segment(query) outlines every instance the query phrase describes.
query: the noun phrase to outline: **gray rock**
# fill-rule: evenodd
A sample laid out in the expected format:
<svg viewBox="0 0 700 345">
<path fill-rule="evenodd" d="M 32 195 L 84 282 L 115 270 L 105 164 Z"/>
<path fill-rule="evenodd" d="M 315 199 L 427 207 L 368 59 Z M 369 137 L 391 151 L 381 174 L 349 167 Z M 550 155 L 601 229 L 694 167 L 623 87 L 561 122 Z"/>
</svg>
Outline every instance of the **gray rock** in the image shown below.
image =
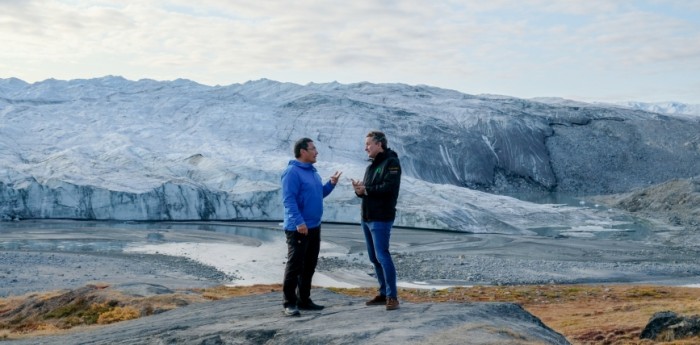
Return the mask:
<svg viewBox="0 0 700 345">
<path fill-rule="evenodd" d="M 156 315 L 83 332 L 75 332 L 68 335 L 44 337 L 27 340 L 6 342 L 10 344 L 243 344 L 484 344 L 532 343 L 543 344 L 569 344 L 565 337 L 549 328 L 518 305 L 509 303 L 465 303 L 416 304 L 404 302 L 399 310 L 387 311 L 380 307 L 366 307 L 362 299 L 336 294 L 327 290 L 313 290 L 312 295 L 317 303 L 325 304 L 326 308 L 319 312 L 302 312 L 301 317 L 283 317 L 280 293 L 244 297 L 188 306 Z"/>
<path fill-rule="evenodd" d="M 671 311 L 656 312 L 651 318 L 649 322 L 645 327 L 640 336 L 641 339 L 650 339 L 658 341 L 671 341 L 700 335 L 700 315 L 690 316 L 679 316 L 675 313 Z"/>
<path fill-rule="evenodd" d="M 671 224 L 683 226 L 697 233 L 700 228 L 700 175 L 691 178 L 671 180 L 663 183 L 636 190 L 626 194 L 598 197 L 593 199 L 624 210 L 653 218 L 663 219 Z"/>
<path fill-rule="evenodd" d="M 126 283 L 122 284 L 116 284 L 111 288 L 118 290 L 127 295 L 142 297 L 146 296 L 150 296 L 166 294 L 171 294 L 175 292 L 172 289 L 158 284 L 138 283 Z"/>
</svg>

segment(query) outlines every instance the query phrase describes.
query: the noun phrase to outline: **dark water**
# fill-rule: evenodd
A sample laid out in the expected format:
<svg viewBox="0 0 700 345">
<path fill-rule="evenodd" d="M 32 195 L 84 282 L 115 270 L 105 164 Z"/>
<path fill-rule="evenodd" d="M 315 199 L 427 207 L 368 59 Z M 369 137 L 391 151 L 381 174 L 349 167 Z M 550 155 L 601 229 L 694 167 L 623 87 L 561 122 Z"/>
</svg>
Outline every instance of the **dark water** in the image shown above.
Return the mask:
<svg viewBox="0 0 700 345">
<path fill-rule="evenodd" d="M 18 222 L 0 222 L 0 250 L 54 251 L 77 252 L 122 252 L 128 245 L 148 243 L 163 243 L 168 242 L 166 238 L 176 236 L 178 241 L 188 241 L 217 240 L 208 238 L 208 232 L 221 236 L 237 236 L 250 238 L 263 242 L 268 242 L 280 237 L 280 230 L 272 229 L 269 225 L 257 227 L 220 223 L 210 223 L 138 222 L 55 220 L 27 220 Z"/>
<path fill-rule="evenodd" d="M 60 251 L 71 252 L 121 252 L 130 245 L 192 241 L 190 242 L 216 241 L 226 240 L 227 236 L 247 238 L 262 242 L 270 242 L 282 236 L 278 224 L 274 222 L 251 222 L 244 225 L 233 222 L 206 222 L 202 221 L 182 222 L 91 221 L 65 220 L 25 220 L 18 222 L 0 222 L 0 250 Z M 529 230 L 544 238 L 560 238 L 577 237 L 594 239 L 639 241 L 647 238 L 655 231 L 648 222 L 631 217 L 619 216 L 615 219 L 619 224 L 611 225 L 609 229 L 592 231 L 574 231 L 568 228 L 552 227 L 530 228 Z M 549 194 L 511 195 L 522 200 L 538 203 L 559 204 L 577 207 L 594 208 L 604 210 L 599 206 L 585 201 L 584 197 L 551 193 Z M 453 236 L 457 236 L 466 242 L 471 234 L 440 230 L 398 228 L 394 230 L 396 236 L 406 235 L 420 238 L 420 241 L 428 241 L 423 237 L 439 237 L 448 232 Z M 333 233 L 331 228 L 327 228 L 326 234 L 338 237 L 348 237 L 363 242 L 364 238 L 354 232 L 360 233 L 358 225 L 335 225 L 334 228 L 342 228 Z M 489 234 L 473 234 L 481 237 Z"/>
</svg>

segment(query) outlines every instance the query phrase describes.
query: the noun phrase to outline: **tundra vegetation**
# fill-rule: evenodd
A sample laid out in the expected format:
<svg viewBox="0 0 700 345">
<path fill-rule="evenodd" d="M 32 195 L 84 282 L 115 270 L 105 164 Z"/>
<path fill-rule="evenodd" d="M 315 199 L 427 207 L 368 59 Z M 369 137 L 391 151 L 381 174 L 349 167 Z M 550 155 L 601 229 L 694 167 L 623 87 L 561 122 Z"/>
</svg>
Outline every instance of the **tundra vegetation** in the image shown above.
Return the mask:
<svg viewBox="0 0 700 345">
<path fill-rule="evenodd" d="M 437 290 L 401 288 L 400 294 L 403 301 L 411 303 L 446 303 L 509 302 L 519 304 L 550 327 L 563 335 L 573 344 L 656 344 L 652 340 L 640 340 L 640 334 L 653 314 L 661 311 L 672 310 L 681 315 L 700 315 L 700 288 L 643 285 L 551 285 L 489 286 L 457 287 Z M 258 285 L 242 287 L 218 287 L 181 290 L 176 293 L 143 297 L 127 296 L 107 286 L 91 285 L 74 290 L 29 294 L 19 297 L 0 299 L 0 338 L 5 339 L 18 339 L 85 330 L 88 327 L 113 323 L 151 315 L 195 303 L 232 298 L 248 295 L 281 292 L 281 285 Z M 330 288 L 334 292 L 362 298 L 373 296 L 375 288 Z M 696 344 L 700 342 L 700 336 L 685 339 L 665 339 L 664 344 Z"/>
</svg>

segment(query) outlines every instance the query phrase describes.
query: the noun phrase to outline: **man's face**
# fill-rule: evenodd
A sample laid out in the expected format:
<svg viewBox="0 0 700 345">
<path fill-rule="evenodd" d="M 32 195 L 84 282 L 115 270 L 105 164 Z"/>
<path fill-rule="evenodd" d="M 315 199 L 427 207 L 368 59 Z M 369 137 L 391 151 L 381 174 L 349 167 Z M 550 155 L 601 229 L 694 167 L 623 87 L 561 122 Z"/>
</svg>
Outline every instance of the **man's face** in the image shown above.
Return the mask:
<svg viewBox="0 0 700 345">
<path fill-rule="evenodd" d="M 370 158 L 374 159 L 379 153 L 383 151 L 381 144 L 381 142 L 375 142 L 372 137 L 366 137 L 365 144 L 365 150 Z"/>
<path fill-rule="evenodd" d="M 312 163 L 310 164 L 316 163 L 316 158 L 318 154 L 318 153 L 313 142 L 310 142 L 306 145 L 308 145 L 307 149 L 301 149 L 300 151 L 300 155 L 299 159 L 301 162 L 308 163 Z"/>
</svg>

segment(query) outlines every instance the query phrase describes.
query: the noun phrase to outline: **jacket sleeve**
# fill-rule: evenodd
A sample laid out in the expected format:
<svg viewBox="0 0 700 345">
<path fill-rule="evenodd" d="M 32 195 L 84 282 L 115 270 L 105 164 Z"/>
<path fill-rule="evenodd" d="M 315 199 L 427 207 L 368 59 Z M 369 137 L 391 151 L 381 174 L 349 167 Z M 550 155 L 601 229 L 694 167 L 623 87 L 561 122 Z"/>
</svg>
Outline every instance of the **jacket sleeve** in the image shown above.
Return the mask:
<svg viewBox="0 0 700 345">
<path fill-rule="evenodd" d="M 325 198 L 327 196 L 334 190 L 335 186 L 329 180 L 323 187 L 323 197 Z"/>
<path fill-rule="evenodd" d="M 394 194 L 399 189 L 401 177 L 401 167 L 399 161 L 393 158 L 390 158 L 385 165 L 381 180 L 376 184 L 365 186 L 368 195 L 387 195 Z"/>
<path fill-rule="evenodd" d="M 298 174 L 297 174 L 292 171 L 288 171 L 282 178 L 282 183 L 283 203 L 285 210 L 285 214 L 289 219 L 289 223 L 295 227 L 305 223 L 298 206 L 297 198 L 300 192 L 300 182 Z"/>
</svg>

